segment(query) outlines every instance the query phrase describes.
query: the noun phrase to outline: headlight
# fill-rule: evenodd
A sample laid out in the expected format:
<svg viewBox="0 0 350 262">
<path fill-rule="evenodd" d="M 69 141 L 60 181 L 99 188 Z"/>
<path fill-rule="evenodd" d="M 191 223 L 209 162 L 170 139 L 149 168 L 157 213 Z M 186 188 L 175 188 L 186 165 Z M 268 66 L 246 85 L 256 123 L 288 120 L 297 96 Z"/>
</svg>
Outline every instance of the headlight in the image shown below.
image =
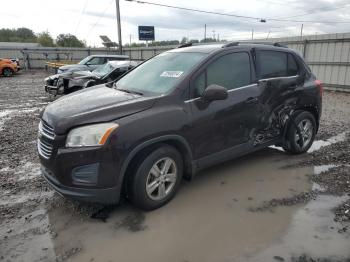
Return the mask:
<svg viewBox="0 0 350 262">
<path fill-rule="evenodd" d="M 119 125 L 115 123 L 105 123 L 101 124 L 98 124 L 80 127 L 71 130 L 68 135 L 66 142 L 66 147 L 72 147 L 95 146 L 99 146 L 104 145 L 110 135 Z"/>
</svg>

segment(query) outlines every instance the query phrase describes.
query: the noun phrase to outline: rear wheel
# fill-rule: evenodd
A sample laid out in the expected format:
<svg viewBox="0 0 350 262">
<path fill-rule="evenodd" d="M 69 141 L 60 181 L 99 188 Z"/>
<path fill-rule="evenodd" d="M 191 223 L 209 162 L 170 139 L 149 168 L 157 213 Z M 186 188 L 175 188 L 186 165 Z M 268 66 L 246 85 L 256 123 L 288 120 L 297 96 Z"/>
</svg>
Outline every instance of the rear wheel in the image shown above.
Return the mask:
<svg viewBox="0 0 350 262">
<path fill-rule="evenodd" d="M 183 161 L 181 156 L 175 148 L 166 144 L 155 149 L 151 152 L 143 157 L 141 157 L 129 182 L 128 194 L 131 201 L 134 205 L 146 210 L 152 210 L 160 207 L 164 205 L 174 197 L 181 182 L 183 171 Z"/>
<path fill-rule="evenodd" d="M 314 140 L 316 133 L 316 122 L 314 117 L 311 113 L 306 111 L 303 111 L 293 117 L 295 124 L 290 123 L 289 129 L 287 133 L 286 143 L 283 148 L 288 152 L 295 154 L 300 154 L 306 152 L 311 146 Z M 300 135 L 296 127 L 297 125 L 300 131 Z"/>
<path fill-rule="evenodd" d="M 3 74 L 5 77 L 9 77 L 13 75 L 14 71 L 10 68 L 4 68 L 3 70 Z"/>
</svg>

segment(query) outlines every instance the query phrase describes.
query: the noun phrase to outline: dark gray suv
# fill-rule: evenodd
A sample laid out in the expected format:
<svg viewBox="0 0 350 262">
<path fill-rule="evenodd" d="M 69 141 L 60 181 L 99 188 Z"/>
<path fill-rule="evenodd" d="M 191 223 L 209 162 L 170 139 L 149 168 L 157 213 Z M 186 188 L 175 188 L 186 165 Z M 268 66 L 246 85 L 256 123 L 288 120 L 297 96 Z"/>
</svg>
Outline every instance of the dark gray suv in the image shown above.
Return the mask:
<svg viewBox="0 0 350 262">
<path fill-rule="evenodd" d="M 300 55 L 294 51 L 276 44 L 267 45 L 255 44 L 230 43 L 212 45 L 186 46 L 165 52 L 137 66 L 116 82 L 93 87 L 68 95 L 47 106 L 40 119 L 38 149 L 42 165 L 43 175 L 55 190 L 68 197 L 89 202 L 117 203 L 122 195 L 141 208 L 150 210 L 162 206 L 174 197 L 183 177 L 192 178 L 199 170 L 218 163 L 274 145 L 282 146 L 287 153 L 298 154 L 306 152 L 312 144 L 319 125 L 322 103 L 322 84 L 315 77 Z"/>
</svg>

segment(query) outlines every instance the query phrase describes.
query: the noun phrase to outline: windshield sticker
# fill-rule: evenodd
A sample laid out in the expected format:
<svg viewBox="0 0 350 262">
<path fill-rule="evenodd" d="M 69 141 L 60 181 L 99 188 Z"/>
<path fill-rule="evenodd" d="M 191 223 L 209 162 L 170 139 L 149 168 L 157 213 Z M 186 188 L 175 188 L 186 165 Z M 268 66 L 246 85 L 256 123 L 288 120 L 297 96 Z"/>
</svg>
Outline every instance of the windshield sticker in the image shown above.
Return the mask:
<svg viewBox="0 0 350 262">
<path fill-rule="evenodd" d="M 165 71 L 159 76 L 164 77 L 177 78 L 181 76 L 183 73 L 183 71 Z"/>
</svg>

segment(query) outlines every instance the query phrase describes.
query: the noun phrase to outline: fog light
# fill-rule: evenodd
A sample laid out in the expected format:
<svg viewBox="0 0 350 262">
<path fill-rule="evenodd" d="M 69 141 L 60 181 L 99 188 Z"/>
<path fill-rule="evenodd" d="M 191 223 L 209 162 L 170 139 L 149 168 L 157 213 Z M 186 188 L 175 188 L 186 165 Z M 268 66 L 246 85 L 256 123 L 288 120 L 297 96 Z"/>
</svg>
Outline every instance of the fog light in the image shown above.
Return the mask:
<svg viewBox="0 0 350 262">
<path fill-rule="evenodd" d="M 90 186 L 98 184 L 97 183 L 99 166 L 98 162 L 94 164 L 86 165 L 77 167 L 72 170 L 72 183 L 75 185 L 88 185 Z"/>
</svg>

